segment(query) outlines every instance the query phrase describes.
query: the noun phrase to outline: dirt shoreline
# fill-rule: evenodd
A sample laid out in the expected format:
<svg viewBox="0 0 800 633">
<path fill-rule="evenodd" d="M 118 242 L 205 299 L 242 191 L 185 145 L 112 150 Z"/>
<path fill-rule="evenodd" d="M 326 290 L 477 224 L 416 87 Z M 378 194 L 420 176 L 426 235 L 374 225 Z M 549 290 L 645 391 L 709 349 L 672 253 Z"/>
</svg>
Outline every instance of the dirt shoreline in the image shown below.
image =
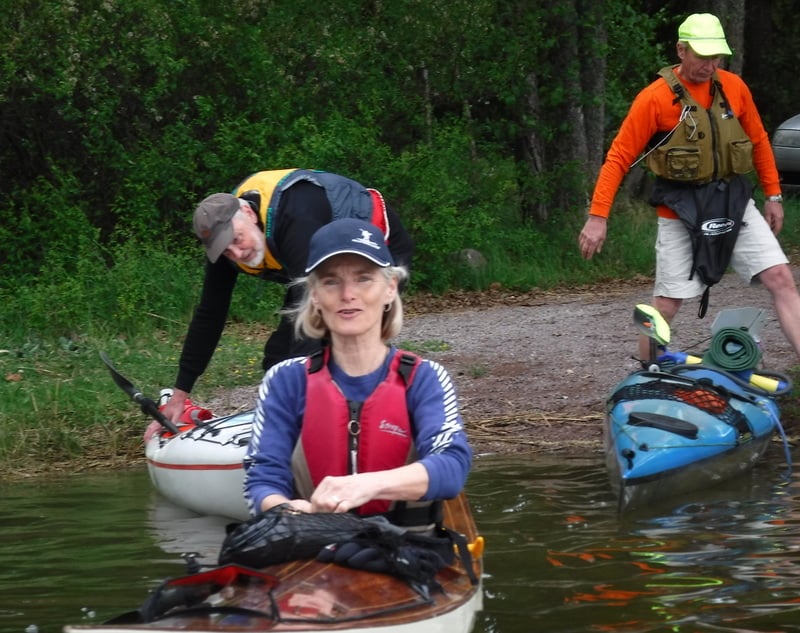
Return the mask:
<svg viewBox="0 0 800 633">
<path fill-rule="evenodd" d="M 515 293 L 499 290 L 476 293 L 451 293 L 444 297 L 417 295 L 406 300 L 406 321 L 398 342 L 446 366 L 456 385 L 467 430 L 477 453 L 512 453 L 539 451 L 585 454 L 602 449 L 602 423 L 605 399 L 618 380 L 639 367 L 632 314 L 635 304 L 652 302 L 652 279 L 642 279 L 568 291 Z M 731 273 L 713 288 L 707 317 L 697 318 L 697 300 L 687 300 L 673 325 L 671 350 L 704 350 L 717 312 L 725 308 L 756 307 L 766 310 L 761 336 L 766 369 L 785 372 L 797 364 L 797 357 L 781 333 L 768 292 L 762 286 L 748 287 Z M 253 406 L 255 386 L 230 390 L 208 405 L 226 411 Z"/>
</svg>

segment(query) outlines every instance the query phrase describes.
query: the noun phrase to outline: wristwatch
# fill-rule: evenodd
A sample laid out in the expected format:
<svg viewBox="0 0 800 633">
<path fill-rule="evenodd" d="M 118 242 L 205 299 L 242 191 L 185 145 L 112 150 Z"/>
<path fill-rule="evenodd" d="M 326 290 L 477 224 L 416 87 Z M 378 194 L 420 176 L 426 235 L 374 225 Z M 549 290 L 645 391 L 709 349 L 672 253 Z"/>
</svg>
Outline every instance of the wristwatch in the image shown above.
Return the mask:
<svg viewBox="0 0 800 633">
<path fill-rule="evenodd" d="M 783 202 L 783 197 L 780 193 L 776 195 L 771 195 L 766 198 L 768 202 Z"/>
</svg>

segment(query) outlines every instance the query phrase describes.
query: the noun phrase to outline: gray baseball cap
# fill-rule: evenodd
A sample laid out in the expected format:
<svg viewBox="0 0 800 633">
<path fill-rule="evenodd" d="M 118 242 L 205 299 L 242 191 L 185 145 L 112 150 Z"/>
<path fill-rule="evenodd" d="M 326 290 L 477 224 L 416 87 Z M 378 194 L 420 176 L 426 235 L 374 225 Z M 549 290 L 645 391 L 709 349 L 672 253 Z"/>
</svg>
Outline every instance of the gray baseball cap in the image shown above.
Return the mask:
<svg viewBox="0 0 800 633">
<path fill-rule="evenodd" d="M 233 241 L 234 233 L 232 222 L 233 217 L 240 207 L 240 200 L 231 194 L 225 193 L 216 193 L 207 197 L 199 204 L 194 213 L 193 224 L 195 233 L 206 249 L 208 259 L 214 264 Z"/>
</svg>

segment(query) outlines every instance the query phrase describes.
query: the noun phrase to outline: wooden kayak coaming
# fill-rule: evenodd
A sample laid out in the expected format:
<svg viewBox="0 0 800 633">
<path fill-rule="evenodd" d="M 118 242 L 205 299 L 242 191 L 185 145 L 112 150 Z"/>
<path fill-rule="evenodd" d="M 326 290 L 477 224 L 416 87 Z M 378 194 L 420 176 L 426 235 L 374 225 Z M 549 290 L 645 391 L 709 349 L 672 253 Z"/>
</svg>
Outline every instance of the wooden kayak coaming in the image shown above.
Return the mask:
<svg viewBox="0 0 800 633">
<path fill-rule="evenodd" d="M 247 631 L 316 631 L 408 633 L 418 632 L 466 633 L 472 629 L 476 613 L 482 608 L 482 559 L 478 547 L 473 558 L 473 572 L 479 583 L 473 584 L 458 558 L 452 566 L 442 569 L 436 576 L 442 590 L 434 590 L 428 602 L 404 580 L 387 575 L 348 568 L 332 563 L 322 563 L 315 560 L 300 560 L 267 567 L 260 571 L 274 576 L 279 582 L 270 594 L 261 587 L 245 586 L 237 588 L 234 600 L 225 599 L 225 604 L 253 610 L 252 614 L 194 615 L 189 613 L 172 615 L 151 623 L 126 625 L 112 624 L 65 626 L 65 633 L 122 633 L 134 631 L 161 632 L 189 631 L 206 632 Z M 444 525 L 465 536 L 468 543 L 475 543 L 479 538 L 467 497 L 463 494 L 444 503 Z M 280 612 L 280 618 L 269 617 L 274 603 Z M 264 616 L 254 615 L 260 610 Z"/>
</svg>

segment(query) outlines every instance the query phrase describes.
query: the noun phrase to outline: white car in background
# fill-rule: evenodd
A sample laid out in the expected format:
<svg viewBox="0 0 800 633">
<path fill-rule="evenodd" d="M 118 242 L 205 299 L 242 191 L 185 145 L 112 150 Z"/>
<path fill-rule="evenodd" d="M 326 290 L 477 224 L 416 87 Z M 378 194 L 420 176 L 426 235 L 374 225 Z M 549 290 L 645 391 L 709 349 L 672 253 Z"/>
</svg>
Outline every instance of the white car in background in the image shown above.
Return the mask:
<svg viewBox="0 0 800 633">
<path fill-rule="evenodd" d="M 800 113 L 785 121 L 775 130 L 772 140 L 772 145 L 778 170 L 783 185 L 790 186 L 800 186 Z"/>
</svg>

